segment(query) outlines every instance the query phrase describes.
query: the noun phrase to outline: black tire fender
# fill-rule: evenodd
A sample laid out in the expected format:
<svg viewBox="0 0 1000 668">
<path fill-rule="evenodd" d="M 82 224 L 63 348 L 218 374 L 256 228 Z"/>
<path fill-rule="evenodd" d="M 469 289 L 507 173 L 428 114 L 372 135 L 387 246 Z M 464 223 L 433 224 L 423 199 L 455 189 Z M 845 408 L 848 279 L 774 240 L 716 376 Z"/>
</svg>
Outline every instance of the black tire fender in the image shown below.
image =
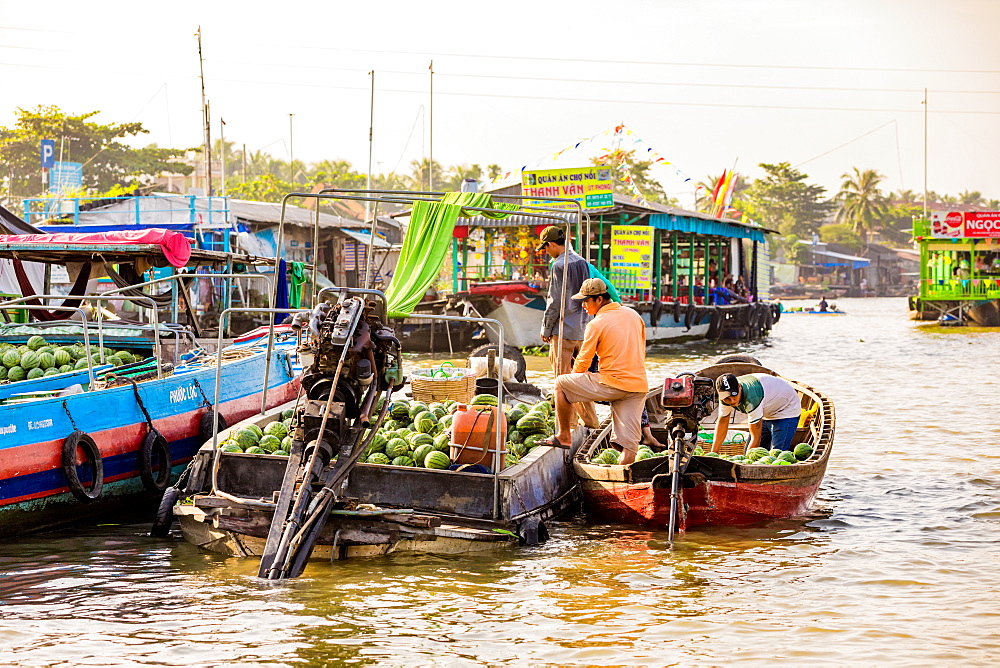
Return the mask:
<svg viewBox="0 0 1000 668">
<path fill-rule="evenodd" d="M 782 313 L 782 309 L 781 304 L 777 303 L 771 305 L 771 307 L 773 318 L 773 323 L 776 324 L 779 322 Z"/>
<path fill-rule="evenodd" d="M 684 321 L 684 325 L 687 331 L 691 329 L 692 323 L 696 309 L 695 304 L 688 304 L 685 314 Z"/>
<path fill-rule="evenodd" d="M 173 508 L 180 495 L 180 490 L 175 487 L 170 487 L 165 490 L 158 507 L 156 515 L 150 531 L 150 536 L 157 537 L 166 537 L 169 533 L 170 528 L 174 518 L 173 512 Z"/>
<path fill-rule="evenodd" d="M 213 437 L 213 423 L 217 415 L 218 425 L 218 431 L 222 431 L 228 427 L 227 421 L 223 415 L 213 410 L 209 410 L 201 416 L 199 430 L 199 435 L 203 443 Z"/>
<path fill-rule="evenodd" d="M 747 363 L 762 366 L 760 361 L 756 358 L 747 354 L 733 354 L 721 357 L 713 362 L 716 365 L 730 363 Z"/>
<path fill-rule="evenodd" d="M 657 326 L 663 310 L 663 302 L 659 300 L 655 300 L 652 304 L 649 318 L 651 327 L 655 327 Z"/>
<path fill-rule="evenodd" d="M 148 432 L 143 442 L 139 455 L 139 467 L 140 477 L 145 488 L 150 491 L 162 491 L 167 488 L 171 474 L 172 460 L 169 443 L 157 430 L 153 429 Z M 153 466 L 157 454 L 160 460 L 160 470 L 154 474 Z"/>
<path fill-rule="evenodd" d="M 718 308 L 714 308 L 711 314 L 709 330 L 707 334 L 707 338 L 715 339 L 719 337 L 724 319 L 724 314 L 722 310 Z"/>
<path fill-rule="evenodd" d="M 681 305 L 679 301 L 675 300 L 672 305 L 672 312 L 673 318 L 675 323 L 679 323 L 681 319 L 680 310 Z"/>
<path fill-rule="evenodd" d="M 526 382 L 526 362 L 524 357 L 518 348 L 505 344 L 503 357 L 516 362 L 515 380 L 519 382 Z M 495 351 L 499 351 L 498 344 L 491 343 L 485 344 L 474 349 L 469 353 L 469 357 L 487 357 L 487 352 L 491 349 Z M 558 330 L 555 335 L 558 336 Z"/>
<path fill-rule="evenodd" d="M 104 474 L 103 463 L 98 446 L 91 436 L 80 430 L 76 430 L 69 435 L 63 443 L 62 452 L 62 467 L 69 489 L 75 498 L 84 503 L 89 503 L 99 498 L 102 491 Z M 93 474 L 90 490 L 86 489 L 80 480 L 77 470 L 77 448 L 84 450 L 85 458 L 90 460 Z"/>
</svg>

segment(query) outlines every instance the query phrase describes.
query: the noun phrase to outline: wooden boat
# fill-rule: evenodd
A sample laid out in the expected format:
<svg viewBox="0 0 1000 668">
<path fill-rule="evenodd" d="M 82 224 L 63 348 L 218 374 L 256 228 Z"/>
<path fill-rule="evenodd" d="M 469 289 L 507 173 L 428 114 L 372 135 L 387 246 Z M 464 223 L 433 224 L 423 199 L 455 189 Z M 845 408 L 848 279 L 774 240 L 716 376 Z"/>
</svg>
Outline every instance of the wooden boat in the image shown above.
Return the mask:
<svg viewBox="0 0 1000 668">
<path fill-rule="evenodd" d="M 351 500 L 350 508 L 332 510 L 312 555 L 312 559 L 338 559 L 403 552 L 463 553 L 505 548 L 520 543 L 535 543 L 547 537 L 546 521 L 578 506 L 578 495 L 571 460 L 576 448 L 537 447 L 517 464 L 501 471 L 496 480 L 491 474 L 360 463 L 351 470 L 343 497 Z M 185 540 L 208 551 L 237 557 L 260 557 L 263 553 L 276 498 L 290 457 L 213 451 L 211 440 L 200 448 L 173 511 Z M 292 402 L 220 432 L 219 441 L 250 424 L 262 426 L 275 420 L 282 410 L 296 405 Z M 217 492 L 212 492 L 211 469 L 218 455 Z M 574 439 L 577 448 L 583 441 L 582 429 Z"/>
<path fill-rule="evenodd" d="M 7 349 L 36 337 L 36 345 L 78 344 L 84 366 L 38 377 L 8 378 L 0 387 L 0 536 L 17 535 L 77 522 L 158 498 L 174 474 L 179 473 L 211 431 L 214 420 L 237 422 L 257 412 L 263 403 L 272 407 L 296 396 L 298 375 L 293 363 L 294 335 L 285 331 L 269 358 L 264 349 L 269 332 L 265 329 L 238 340 L 226 349 L 221 366 L 221 393 L 215 396 L 216 359 L 206 359 L 201 349 L 181 354 L 177 343 L 184 331 L 158 323 L 104 325 L 99 331 L 80 307 L 27 305 L 22 298 L 4 304 L 5 313 L 55 309 L 74 311 L 81 319 L 3 326 L 0 346 Z M 189 245 L 164 233 L 164 243 L 127 238 L 127 244 L 106 234 L 96 239 L 83 235 L 47 235 L 5 236 L 0 244 L 0 257 L 54 263 L 100 258 L 119 266 L 141 259 L 160 264 Z M 232 262 L 231 254 L 195 250 L 173 266 L 183 265 L 187 260 L 208 265 Z M 117 366 L 100 363 L 108 349 L 100 350 L 100 343 L 135 355 L 143 361 Z M 173 338 L 172 356 L 164 352 L 160 337 Z M 156 313 L 153 298 L 132 296 L 148 303 L 150 312 Z M 108 295 L 75 295 L 79 299 L 102 300 Z M 270 362 L 266 392 L 262 380 Z M 123 291 L 142 294 L 139 288 L 131 286 Z"/>
<path fill-rule="evenodd" d="M 804 411 L 816 407 L 813 419 L 797 431 L 795 443 L 809 443 L 814 451 L 805 461 L 789 466 L 745 465 L 714 457 L 685 455 L 681 462 L 679 515 L 677 526 L 679 530 L 704 525 L 731 525 L 748 524 L 774 518 L 797 516 L 807 511 L 821 484 L 833 445 L 835 415 L 833 403 L 818 391 L 802 383 L 791 381 L 799 392 Z M 670 523 L 671 463 L 668 456 L 657 456 L 625 466 L 612 466 L 590 463 L 594 454 L 607 446 L 609 425 L 593 434 L 574 457 L 574 467 L 580 483 L 584 506 L 589 517 L 603 521 L 654 526 L 664 528 Z M 715 364 L 696 373 L 713 381 L 722 374 L 777 373 L 762 366 L 741 362 Z M 653 433 L 664 444 L 669 437 L 664 430 L 658 390 L 649 395 L 647 403 Z M 716 411 L 703 424 L 704 429 L 714 429 Z M 730 425 L 730 431 L 747 431 L 744 425 Z"/>
</svg>

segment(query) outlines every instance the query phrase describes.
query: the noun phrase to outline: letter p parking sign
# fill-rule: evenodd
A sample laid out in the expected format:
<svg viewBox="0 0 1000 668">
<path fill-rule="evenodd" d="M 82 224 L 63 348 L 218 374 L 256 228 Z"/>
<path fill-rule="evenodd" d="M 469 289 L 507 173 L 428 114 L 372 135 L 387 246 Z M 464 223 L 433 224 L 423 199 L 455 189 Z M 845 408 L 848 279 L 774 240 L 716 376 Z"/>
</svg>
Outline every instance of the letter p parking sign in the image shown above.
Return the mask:
<svg viewBox="0 0 1000 668">
<path fill-rule="evenodd" d="M 40 148 L 41 168 L 43 169 L 50 169 L 54 167 L 54 140 L 48 139 L 42 139 Z"/>
</svg>

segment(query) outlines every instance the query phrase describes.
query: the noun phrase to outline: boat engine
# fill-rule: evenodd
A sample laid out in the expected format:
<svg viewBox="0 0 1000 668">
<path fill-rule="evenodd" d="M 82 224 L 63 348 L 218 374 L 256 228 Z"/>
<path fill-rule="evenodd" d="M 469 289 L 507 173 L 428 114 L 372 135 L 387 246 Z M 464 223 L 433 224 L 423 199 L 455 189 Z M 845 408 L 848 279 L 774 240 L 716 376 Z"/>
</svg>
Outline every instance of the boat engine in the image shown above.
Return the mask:
<svg viewBox="0 0 1000 668">
<path fill-rule="evenodd" d="M 301 382 L 304 398 L 296 409 L 297 419 L 289 461 L 277 502 L 258 576 L 269 580 L 296 577 L 302 572 L 331 508 L 336 503 L 351 469 L 363 455 L 387 412 L 391 393 L 403 387 L 400 344 L 387 324 L 383 302 L 370 302 L 362 297 L 341 293 L 340 301 L 319 303 L 310 313 L 298 313 L 291 324 L 299 337 L 298 349 L 304 366 Z"/>
<path fill-rule="evenodd" d="M 669 457 L 671 472 L 670 514 L 668 525 L 668 540 L 672 542 L 677 523 L 680 500 L 680 478 L 690 460 L 697 442 L 700 422 L 711 414 L 717 408 L 717 397 L 713 379 L 696 376 L 692 373 L 682 373 L 678 377 L 665 379 L 661 397 L 661 405 L 665 408 L 664 423 L 669 434 Z"/>
</svg>

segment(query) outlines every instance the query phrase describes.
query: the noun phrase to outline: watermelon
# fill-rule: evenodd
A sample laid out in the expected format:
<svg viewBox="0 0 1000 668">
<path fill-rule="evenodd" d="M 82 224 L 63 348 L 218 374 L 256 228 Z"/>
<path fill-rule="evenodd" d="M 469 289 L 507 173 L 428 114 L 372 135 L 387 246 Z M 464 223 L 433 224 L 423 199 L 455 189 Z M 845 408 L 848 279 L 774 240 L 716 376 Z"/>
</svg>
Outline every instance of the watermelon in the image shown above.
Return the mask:
<svg viewBox="0 0 1000 668">
<path fill-rule="evenodd" d="M 526 436 L 523 442 L 526 447 L 530 450 L 533 449 L 539 445 L 539 441 L 543 440 L 546 436 L 543 434 L 532 434 L 527 436 Z"/>
<path fill-rule="evenodd" d="M 57 349 L 53 355 L 55 365 L 60 367 L 71 363 L 72 359 L 71 355 L 65 349 L 61 348 Z"/>
<path fill-rule="evenodd" d="M 454 417 L 453 414 L 449 414 L 442 417 L 439 421 L 439 425 L 441 425 L 442 429 L 449 429 L 453 422 Z"/>
<path fill-rule="evenodd" d="M 27 373 L 27 379 L 31 380 L 43 377 L 45 373 L 41 368 L 37 368 L 30 369 Z"/>
<path fill-rule="evenodd" d="M 78 360 L 86 357 L 86 354 L 84 350 L 81 346 L 74 345 L 67 348 L 68 351 L 73 359 L 74 360 Z"/>
<path fill-rule="evenodd" d="M 280 449 L 273 452 L 272 455 L 288 457 L 289 455 L 289 451 L 284 449 Z"/>
<path fill-rule="evenodd" d="M 229 443 L 222 446 L 220 449 L 222 452 L 233 453 L 242 453 L 243 451 L 238 444 Z"/>
<path fill-rule="evenodd" d="M 376 433 L 373 437 L 368 447 L 368 452 L 384 452 L 388 440 L 385 435 L 381 433 Z M 283 445 L 284 441 L 282 441 Z"/>
<path fill-rule="evenodd" d="M 30 351 L 22 354 L 20 361 L 20 366 L 27 371 L 38 367 L 40 363 L 39 356 L 37 353 Z"/>
<path fill-rule="evenodd" d="M 122 364 L 130 364 L 134 362 L 139 360 L 134 357 L 130 352 L 126 351 L 118 351 L 115 356 L 121 360 Z"/>
<path fill-rule="evenodd" d="M 396 420 L 405 420 L 409 419 L 409 407 L 406 401 L 395 401 L 390 405 L 389 414 Z"/>
<path fill-rule="evenodd" d="M 253 446 L 246 449 L 243 453 L 250 454 L 265 454 L 265 450 L 258 446 Z"/>
<path fill-rule="evenodd" d="M 280 416 L 282 420 L 286 420 L 290 419 L 294 417 L 294 409 L 286 409 L 281 412 Z"/>
<path fill-rule="evenodd" d="M 470 403 L 470 405 L 497 406 L 498 401 L 496 396 L 488 394 L 479 394 L 474 397 Z"/>
<path fill-rule="evenodd" d="M 424 467 L 431 469 L 446 469 L 452 464 L 450 457 L 442 452 L 436 450 L 427 455 L 424 462 Z"/>
<path fill-rule="evenodd" d="M 265 452 L 272 452 L 280 448 L 281 442 L 279 438 L 273 435 L 264 435 L 259 442 L 259 447 Z"/>
<path fill-rule="evenodd" d="M 393 433 L 393 438 L 400 438 L 408 442 L 408 439 L 414 432 L 405 427 L 397 429 Z"/>
<path fill-rule="evenodd" d="M 516 455 L 508 453 L 505 459 L 505 469 L 515 466 L 520 462 L 520 458 Z"/>
<path fill-rule="evenodd" d="M 519 420 L 527 414 L 526 412 L 516 408 L 515 408 L 507 413 L 507 419 L 509 424 L 516 424 L 518 420 Z"/>
<path fill-rule="evenodd" d="M 639 450 L 635 459 L 635 461 L 642 461 L 656 456 L 654 454 L 651 450 L 646 450 Z"/>
<path fill-rule="evenodd" d="M 522 457 L 527 454 L 528 450 L 527 446 L 523 443 L 517 442 L 508 442 L 507 445 L 508 452 L 512 453 L 518 457 Z"/>
<path fill-rule="evenodd" d="M 793 454 L 798 461 L 803 461 L 809 458 L 813 451 L 812 447 L 806 443 L 798 443 L 793 450 Z"/>
<path fill-rule="evenodd" d="M 395 458 L 391 461 L 391 465 L 396 466 L 400 466 L 411 467 L 415 466 L 414 460 L 408 456 L 399 456 Z"/>
<path fill-rule="evenodd" d="M 244 449 L 255 446 L 259 443 L 260 437 L 255 432 L 248 428 L 244 428 L 237 431 L 233 437 L 233 440 Z"/>
<path fill-rule="evenodd" d="M 38 354 L 39 368 L 46 370 L 53 368 L 55 365 L 55 360 L 54 356 L 50 353 L 45 352 Z"/>
<path fill-rule="evenodd" d="M 21 355 L 15 348 L 4 352 L 2 359 L 3 365 L 7 368 L 12 368 L 16 366 L 20 366 L 20 361 Z"/>
<path fill-rule="evenodd" d="M 286 455 L 290 452 L 293 440 L 291 436 L 286 436 L 281 442 L 281 448 L 285 451 Z"/>
<path fill-rule="evenodd" d="M 26 343 L 27 347 L 32 351 L 36 351 L 42 347 L 46 346 L 46 340 L 41 336 L 36 335 L 29 338 Z"/>
<path fill-rule="evenodd" d="M 776 458 L 780 456 L 780 455 L 783 451 L 779 449 L 775 448 L 772 448 L 769 452 L 768 454 L 772 457 Z"/>
<path fill-rule="evenodd" d="M 407 416 L 411 421 L 415 419 L 418 414 L 422 412 L 427 411 L 427 406 L 425 403 L 418 401 L 413 401 L 409 406 L 408 412 Z"/>
<path fill-rule="evenodd" d="M 545 421 L 539 417 L 530 413 L 520 419 L 517 423 L 516 430 L 523 434 L 532 434 L 540 432 L 546 428 Z"/>
<path fill-rule="evenodd" d="M 287 433 L 291 433 L 295 427 L 295 418 L 289 418 L 282 420 L 282 424 L 285 426 Z"/>
<path fill-rule="evenodd" d="M 427 411 L 422 411 L 415 416 L 414 421 L 414 425 L 419 432 L 428 433 L 432 431 L 437 424 L 437 420 L 431 412 Z"/>
<path fill-rule="evenodd" d="M 20 381 L 25 380 L 27 373 L 22 367 L 18 366 L 14 366 L 7 371 L 7 378 L 12 382 L 16 382 Z"/>
<path fill-rule="evenodd" d="M 58 375 L 59 371 L 57 368 L 48 368 L 50 369 L 46 369 L 43 373 L 43 376 L 51 376 Z"/>
<path fill-rule="evenodd" d="M 527 404 L 523 402 L 518 402 L 514 407 L 514 409 L 520 410 L 526 413 L 530 410 L 530 406 Z"/>
<path fill-rule="evenodd" d="M 438 451 L 447 453 L 450 448 L 450 438 L 448 434 L 442 434 L 434 438 L 433 443 L 433 448 Z"/>
<path fill-rule="evenodd" d="M 448 410 L 442 404 L 438 403 L 429 404 L 428 409 L 434 416 L 438 420 L 439 420 L 448 414 Z"/>
<path fill-rule="evenodd" d="M 435 450 L 432 444 L 422 444 L 414 449 L 412 457 L 415 462 L 422 467 L 425 457 L 431 452 Z"/>
<path fill-rule="evenodd" d="M 391 460 L 384 454 L 377 452 L 377 453 L 370 454 L 366 460 L 366 463 L 373 464 L 377 464 L 382 465 L 389 464 Z"/>
<path fill-rule="evenodd" d="M 547 414 L 551 414 L 553 411 L 552 405 L 547 401 L 543 401 L 535 405 L 532 409 L 539 409 L 543 410 Z"/>
<path fill-rule="evenodd" d="M 516 429 L 511 429 L 508 434 L 508 441 L 515 443 L 520 443 L 524 441 L 524 435 L 520 431 Z"/>
<path fill-rule="evenodd" d="M 8 371 L 7 367 L 3 366 L 0 366 L 0 381 L 6 380 L 7 378 Z"/>
<path fill-rule="evenodd" d="M 434 437 L 424 433 L 414 433 L 408 440 L 408 442 L 414 449 L 422 445 L 433 445 L 434 441 Z"/>
<path fill-rule="evenodd" d="M 796 458 L 792 451 L 781 451 L 776 460 L 783 461 L 789 463 L 794 463 L 796 460 Z"/>
<path fill-rule="evenodd" d="M 80 359 L 74 364 L 74 369 L 78 370 L 83 369 L 88 369 L 88 359 Z"/>
<path fill-rule="evenodd" d="M 270 435 L 275 437 L 279 440 L 288 435 L 288 428 L 281 422 L 271 422 L 265 426 L 263 431 L 264 435 Z"/>
<path fill-rule="evenodd" d="M 407 442 L 400 438 L 393 438 L 387 442 L 385 449 L 386 456 L 393 459 L 401 456 L 408 455 L 410 451 Z"/>
</svg>

